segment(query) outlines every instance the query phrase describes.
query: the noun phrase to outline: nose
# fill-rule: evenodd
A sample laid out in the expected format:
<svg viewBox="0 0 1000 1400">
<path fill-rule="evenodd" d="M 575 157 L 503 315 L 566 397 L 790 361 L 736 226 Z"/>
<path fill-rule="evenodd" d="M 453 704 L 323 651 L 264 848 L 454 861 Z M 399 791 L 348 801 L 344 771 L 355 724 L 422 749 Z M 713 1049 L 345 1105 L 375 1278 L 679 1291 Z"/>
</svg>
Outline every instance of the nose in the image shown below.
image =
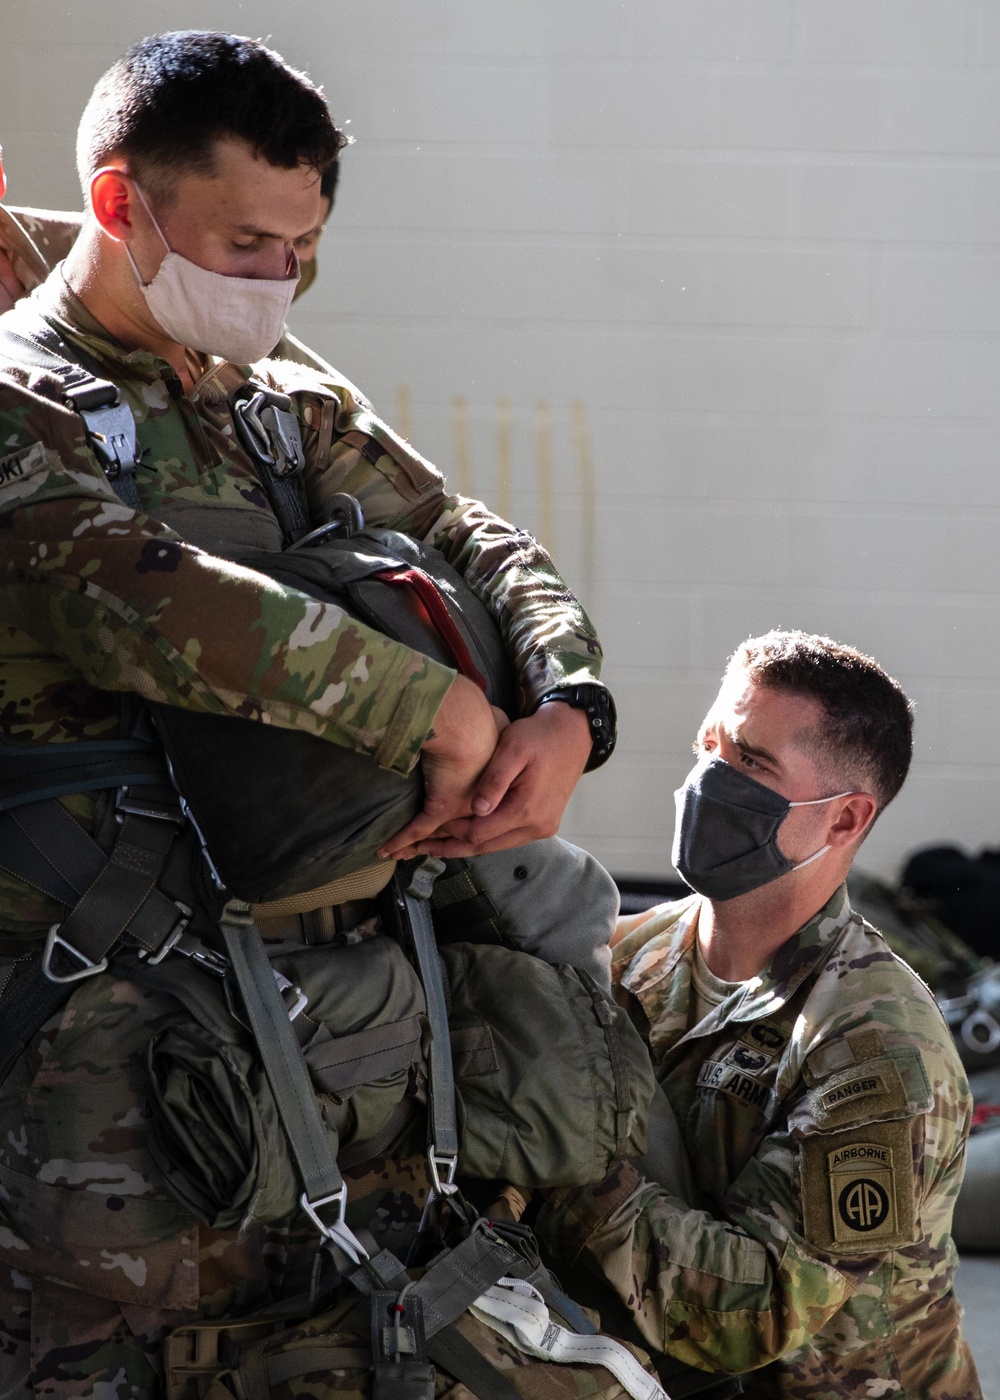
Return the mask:
<svg viewBox="0 0 1000 1400">
<path fill-rule="evenodd" d="M 297 279 L 300 274 L 299 261 L 293 245 L 289 243 L 276 243 L 270 247 L 261 250 L 254 259 L 251 270 L 244 271 L 241 275 L 261 280 L 271 280 L 278 281 L 292 278 Z"/>
</svg>

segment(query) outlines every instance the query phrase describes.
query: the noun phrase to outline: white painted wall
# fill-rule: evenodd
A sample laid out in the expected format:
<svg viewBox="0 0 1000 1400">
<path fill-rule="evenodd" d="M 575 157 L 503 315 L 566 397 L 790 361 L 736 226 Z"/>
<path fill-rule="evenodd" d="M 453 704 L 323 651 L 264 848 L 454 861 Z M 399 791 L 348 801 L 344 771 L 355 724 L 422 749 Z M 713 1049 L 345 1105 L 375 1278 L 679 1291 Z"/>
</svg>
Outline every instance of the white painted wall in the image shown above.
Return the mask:
<svg viewBox="0 0 1000 1400">
<path fill-rule="evenodd" d="M 272 35 L 275 46 L 321 81 L 354 136 L 318 285 L 292 323 L 395 418 L 399 384 L 410 386 L 414 442 L 450 473 L 470 471 L 474 491 L 494 503 L 510 489 L 514 519 L 540 529 L 545 518 L 536 403 L 548 404 L 556 522 L 549 543 L 600 623 L 623 727 L 617 760 L 582 784 L 565 829 L 622 874 L 663 873 L 672 829 L 672 791 L 688 767 L 687 747 L 729 652 L 744 636 L 778 624 L 825 631 L 875 653 L 918 702 L 918 761 L 907 788 L 868 842 L 866 863 L 889 874 L 916 843 L 1000 844 L 998 527 L 1000 523 L 996 330 L 1000 316 L 1000 2 L 993 0 L 392 0 L 4 0 L 0 17 L 0 123 L 14 202 L 76 206 L 71 151 L 74 124 L 95 78 L 131 40 L 149 31 L 190 25 Z M 586 549 L 588 510 L 570 418 L 573 399 L 584 402 L 596 473 L 597 557 Z M 513 404 L 513 480 L 497 483 L 497 399 Z M 453 397 L 466 399 L 470 457 L 455 461 Z"/>
</svg>

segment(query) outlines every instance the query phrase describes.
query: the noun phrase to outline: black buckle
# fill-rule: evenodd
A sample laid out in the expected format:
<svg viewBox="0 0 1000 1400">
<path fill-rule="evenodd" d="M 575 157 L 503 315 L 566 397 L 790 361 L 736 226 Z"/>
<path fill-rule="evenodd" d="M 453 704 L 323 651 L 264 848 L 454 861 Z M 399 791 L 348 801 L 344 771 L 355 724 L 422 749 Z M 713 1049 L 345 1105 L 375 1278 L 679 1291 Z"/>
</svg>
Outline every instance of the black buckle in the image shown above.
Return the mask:
<svg viewBox="0 0 1000 1400">
<path fill-rule="evenodd" d="M 126 785 L 117 790 L 115 805 L 116 820 L 121 824 L 126 814 L 171 822 L 179 826 L 185 819 L 180 804 L 175 794 L 161 802 L 153 798 L 132 797 L 133 785 Z M 140 786 L 139 793 L 144 790 Z"/>
<path fill-rule="evenodd" d="M 252 381 L 235 395 L 231 403 L 238 438 L 245 450 L 276 477 L 286 477 L 299 474 L 304 470 L 305 462 L 298 422 L 288 396 L 265 388 Z"/>
</svg>

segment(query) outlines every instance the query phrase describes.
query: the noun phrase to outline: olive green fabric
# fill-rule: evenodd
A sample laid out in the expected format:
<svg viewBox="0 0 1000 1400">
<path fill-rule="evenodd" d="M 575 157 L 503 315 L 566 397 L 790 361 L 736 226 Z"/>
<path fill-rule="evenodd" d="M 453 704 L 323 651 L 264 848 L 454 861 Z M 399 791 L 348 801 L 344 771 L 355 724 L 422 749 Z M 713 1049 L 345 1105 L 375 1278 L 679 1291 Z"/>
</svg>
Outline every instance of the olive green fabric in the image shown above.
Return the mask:
<svg viewBox="0 0 1000 1400">
<path fill-rule="evenodd" d="M 462 1133 L 461 1172 L 469 1176 L 544 1187 L 598 1181 L 620 1158 L 642 1152 L 646 1145 L 646 1115 L 654 1084 L 648 1053 L 628 1019 L 586 974 L 502 947 L 456 944 L 441 951 L 451 1004 L 450 1023 Z M 170 1190 L 195 1217 L 217 1229 L 277 1220 L 293 1210 L 300 1191 L 271 1090 L 248 1030 L 231 1014 L 222 981 L 175 958 L 153 969 L 132 958 L 128 974 L 160 995 L 146 1055 L 152 1116 L 150 1151 Z M 299 1039 L 336 1151 L 371 1139 L 385 1128 L 404 1098 L 425 1099 L 426 1003 L 416 972 L 393 939 L 378 935 L 355 945 L 294 948 L 271 956 L 272 966 L 309 997 Z M 421 1114 L 405 1134 L 410 1149 L 419 1151 L 424 1131 Z"/>
<path fill-rule="evenodd" d="M 527 954 L 492 945 L 456 943 L 440 949 L 451 998 L 450 1020 L 460 1112 L 460 1173 L 522 1185 L 555 1186 L 599 1181 L 614 1162 L 646 1151 L 646 1113 L 655 1085 L 647 1050 L 628 1018 L 587 974 L 565 965 L 551 965 Z"/>
<path fill-rule="evenodd" d="M 272 1092 L 249 1031 L 231 1014 L 222 981 L 176 958 L 151 969 L 134 959 L 128 975 L 164 996 L 165 1010 L 155 1019 L 146 1055 L 152 1116 L 149 1150 L 172 1193 L 195 1217 L 216 1229 L 276 1221 L 295 1210 L 300 1190 Z M 425 1002 L 418 977 L 396 943 L 378 935 L 358 944 L 297 949 L 271 957 L 272 966 L 310 999 L 297 1024 L 304 1027 L 303 1052 L 329 1128 L 333 1151 L 370 1138 L 383 1128 L 409 1088 L 411 1066 L 420 1059 Z M 393 1028 L 388 1049 L 378 1031 Z"/>
</svg>

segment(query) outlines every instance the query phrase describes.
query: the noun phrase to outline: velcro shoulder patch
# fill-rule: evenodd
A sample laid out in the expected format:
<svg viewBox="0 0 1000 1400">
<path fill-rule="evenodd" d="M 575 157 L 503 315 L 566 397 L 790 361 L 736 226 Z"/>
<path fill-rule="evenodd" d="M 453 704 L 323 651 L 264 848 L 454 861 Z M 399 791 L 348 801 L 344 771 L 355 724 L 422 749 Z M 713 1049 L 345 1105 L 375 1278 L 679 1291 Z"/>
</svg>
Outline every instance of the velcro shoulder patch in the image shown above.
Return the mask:
<svg viewBox="0 0 1000 1400">
<path fill-rule="evenodd" d="M 929 1110 L 933 1103 L 933 1097 L 919 1051 L 912 1049 L 903 1049 L 852 1066 L 825 1077 L 810 1090 L 808 1096 L 809 1115 L 816 1129 L 825 1132 L 852 1123 L 865 1123 L 883 1119 L 909 1117 Z"/>
<path fill-rule="evenodd" d="M 876 1028 L 851 1032 L 820 1046 L 807 1057 L 804 1067 L 804 1076 L 808 1084 L 815 1085 L 830 1074 L 884 1054 L 886 1049 L 883 1037 Z"/>
<path fill-rule="evenodd" d="M 899 1119 L 862 1125 L 842 1133 L 809 1135 L 800 1142 L 800 1184 L 804 1235 L 813 1244 L 830 1254 L 874 1254 L 914 1243 L 919 1227 L 910 1122 Z"/>
</svg>

